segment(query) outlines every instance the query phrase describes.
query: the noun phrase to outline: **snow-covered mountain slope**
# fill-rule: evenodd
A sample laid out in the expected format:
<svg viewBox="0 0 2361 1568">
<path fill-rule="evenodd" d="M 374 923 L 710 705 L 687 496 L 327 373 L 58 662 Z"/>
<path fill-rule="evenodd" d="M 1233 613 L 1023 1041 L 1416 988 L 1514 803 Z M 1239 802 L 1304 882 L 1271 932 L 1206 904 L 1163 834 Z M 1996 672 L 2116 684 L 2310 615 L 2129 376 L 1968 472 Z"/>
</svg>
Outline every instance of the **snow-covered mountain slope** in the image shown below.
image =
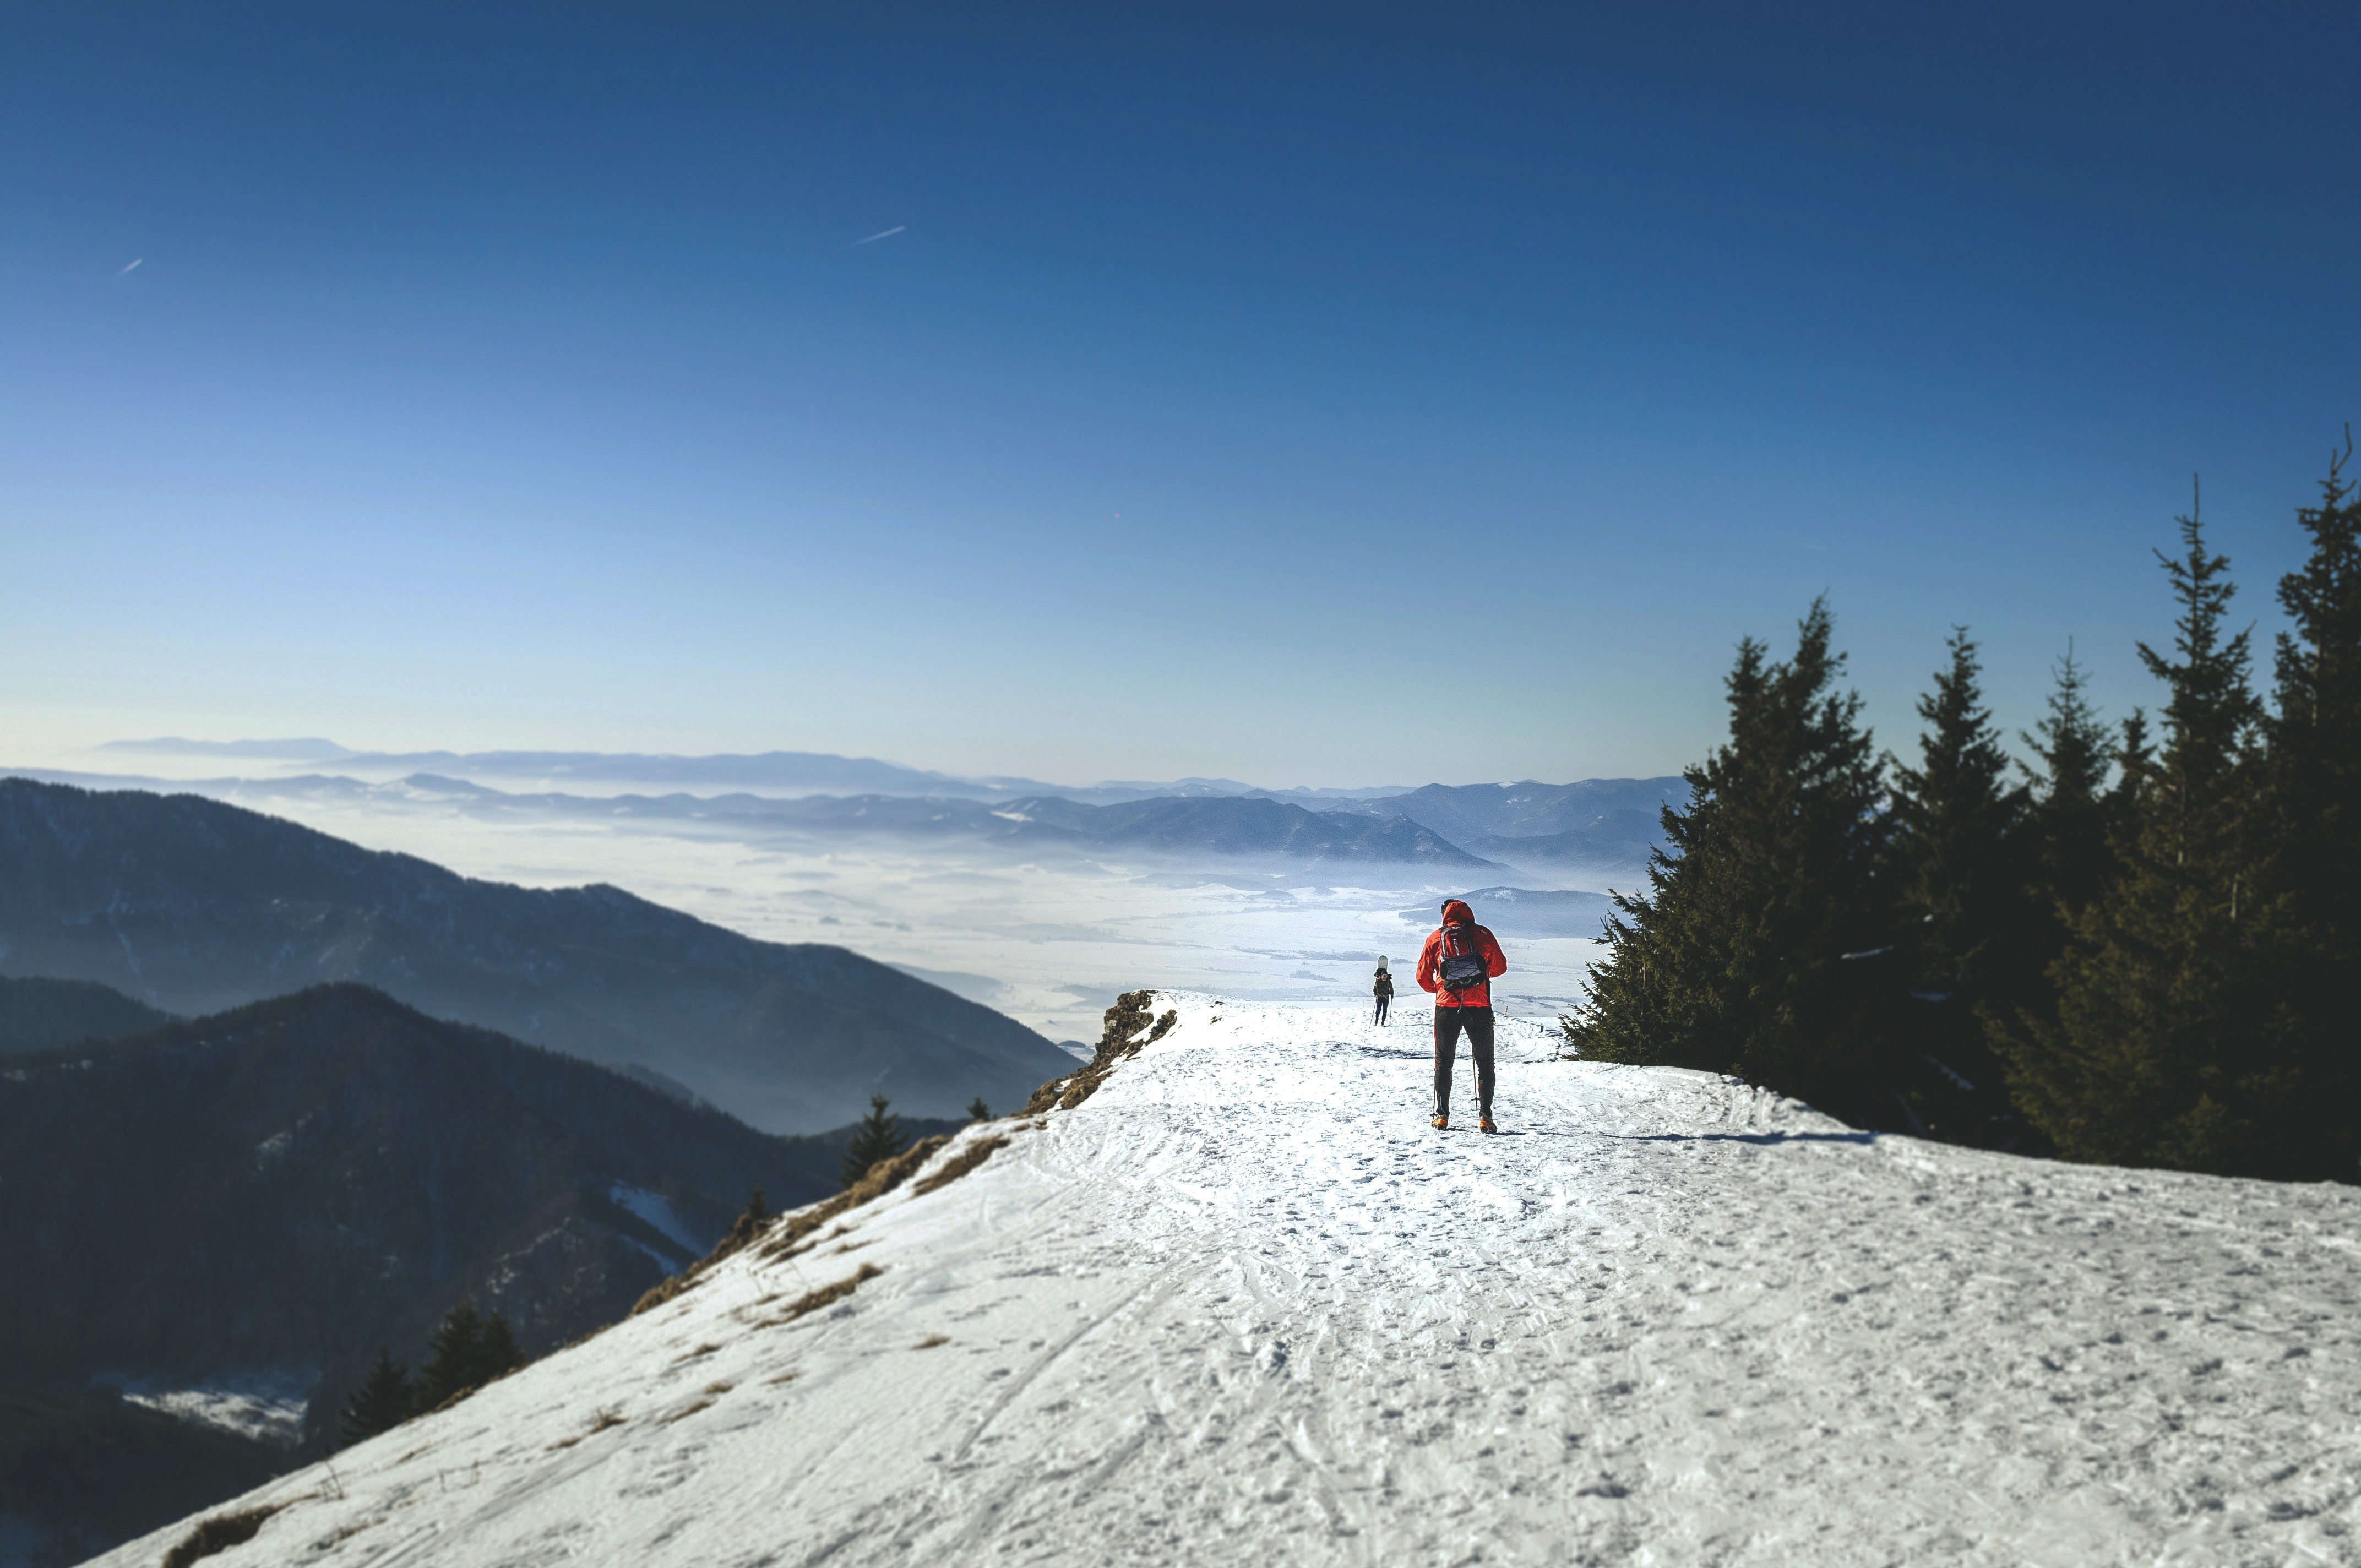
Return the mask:
<svg viewBox="0 0 2361 1568">
<path fill-rule="evenodd" d="M 1555 1062 L 1540 1027 L 1512 1025 L 1502 1045 L 1499 1137 L 1428 1129 L 1424 1013 L 1374 1029 L 1357 1014 L 1248 1009 L 1188 995 L 1176 1025 L 1076 1108 L 967 1131 L 928 1167 L 942 1173 L 983 1138 L 1008 1140 L 964 1177 L 921 1194 L 922 1179 L 829 1223 L 793 1257 L 746 1248 L 670 1301 L 435 1414 L 232 1504 L 285 1506 L 218 1564 L 697 1564 L 1070 1563 L 2224 1563 L 2361 1561 L 2361 1348 L 2356 1192 L 2043 1163 L 1852 1132 L 1800 1106 L 1706 1074 Z M 99 1560 L 145 1568 L 188 1531 L 183 1524 Z"/>
</svg>

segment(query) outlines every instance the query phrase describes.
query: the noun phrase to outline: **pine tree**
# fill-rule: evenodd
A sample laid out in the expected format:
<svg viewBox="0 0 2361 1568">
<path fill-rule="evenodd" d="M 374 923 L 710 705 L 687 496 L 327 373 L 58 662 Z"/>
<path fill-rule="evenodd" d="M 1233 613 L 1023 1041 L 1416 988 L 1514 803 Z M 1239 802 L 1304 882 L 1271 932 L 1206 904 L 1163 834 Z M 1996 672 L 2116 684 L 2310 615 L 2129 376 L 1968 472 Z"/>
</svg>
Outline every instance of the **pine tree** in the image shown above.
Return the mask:
<svg viewBox="0 0 2361 1568">
<path fill-rule="evenodd" d="M 2087 677 L 2075 659 L 2071 641 L 2058 665 L 2046 717 L 2020 739 L 2039 761 L 2039 768 L 2026 768 L 2031 784 L 2026 824 L 2037 911 L 2049 934 L 2043 967 L 2063 948 L 2066 914 L 2087 907 L 2097 897 L 2110 870 L 2108 776 L 2116 753 L 2109 734 L 2086 694 Z M 2134 715 L 2144 736 L 2145 716 Z"/>
<path fill-rule="evenodd" d="M 406 1366 L 393 1360 L 388 1349 L 381 1346 L 379 1357 L 362 1386 L 345 1405 L 341 1417 L 341 1434 L 346 1445 L 360 1442 L 400 1425 L 414 1412 L 413 1394 Z"/>
<path fill-rule="evenodd" d="M 420 1370 L 416 1386 L 416 1408 L 422 1411 L 433 1410 L 456 1395 L 479 1387 L 524 1363 L 507 1320 L 497 1311 L 486 1317 L 478 1310 L 471 1299 L 463 1299 L 445 1317 L 431 1339 L 428 1358 Z"/>
<path fill-rule="evenodd" d="M 858 1183 L 875 1162 L 891 1158 L 904 1151 L 908 1140 L 904 1135 L 899 1117 L 889 1113 L 889 1099 L 882 1094 L 873 1094 L 870 1099 L 871 1111 L 855 1127 L 841 1165 L 843 1186 L 848 1189 Z"/>
<path fill-rule="evenodd" d="M 481 1353 L 484 1323 L 471 1299 L 464 1299 L 449 1311 L 430 1340 L 429 1354 L 419 1372 L 416 1389 L 417 1405 L 421 1411 L 432 1411 L 456 1394 L 480 1386 L 474 1373 Z"/>
<path fill-rule="evenodd" d="M 477 1387 L 480 1387 L 524 1365 L 524 1357 L 503 1314 L 494 1310 L 485 1321 L 475 1368 Z"/>
<path fill-rule="evenodd" d="M 991 1119 L 991 1113 L 986 1103 L 979 1094 L 971 1102 L 967 1110 L 972 1122 L 983 1122 Z"/>
<path fill-rule="evenodd" d="M 2309 1094 L 2289 1135 L 2312 1152 L 2306 1170 L 2353 1180 L 2361 1149 L 2361 1064 L 2354 1061 L 2350 977 L 2361 971 L 2361 501 L 2341 476 L 2354 450 L 2348 426 L 2345 452 L 2333 455 L 2320 506 L 2297 514 L 2312 547 L 2302 567 L 2281 577 L 2278 596 L 2293 626 L 2276 641 L 2277 712 L 2269 726 L 2269 830 L 2290 895 L 2290 959 L 2281 991 Z"/>
<path fill-rule="evenodd" d="M 1619 894 L 1607 927 L 1608 959 L 1592 971 L 1590 996 L 1563 1024 L 1570 1051 L 1586 1058 L 1722 1069 L 1807 1099 L 1838 1115 L 1891 1114 L 1895 1060 L 1891 979 L 1875 972 L 1894 950 L 1893 922 L 1879 872 L 1887 833 L 1880 771 L 1857 694 L 1836 691 L 1844 656 L 1832 651 L 1833 618 L 1823 598 L 1804 618 L 1794 659 L 1773 663 L 1763 643 L 1746 638 L 1727 684 L 1731 732 L 1727 742 L 1685 773 L 1691 795 L 1686 810 L 1666 806 L 1662 820 L 1670 849 L 1652 855 L 1647 896 Z"/>
<path fill-rule="evenodd" d="M 2180 522 L 2185 555 L 2160 559 L 2180 605 L 2172 658 L 2140 644 L 2142 663 L 2168 689 L 2159 754 L 2146 759 L 2144 729 L 2127 726 L 2118 802 L 2125 815 L 2112 843 L 2118 868 L 2099 897 L 2071 921 L 2071 943 L 2050 971 L 2058 991 L 2054 1014 L 2027 1014 L 2009 1055 L 2019 1103 L 2069 1158 L 2262 1174 L 2285 1167 L 2266 1129 L 2298 1087 L 2288 1068 L 2283 1019 L 2271 993 L 2279 914 L 2254 821 L 2260 710 L 2249 685 L 2249 635 L 2224 633 L 2232 592 L 2226 558 L 2208 551 L 2195 510 Z"/>
<path fill-rule="evenodd" d="M 1923 723 L 1918 768 L 1894 763 L 1893 856 L 1899 900 L 1897 939 L 1905 993 L 1916 1006 L 1906 1014 L 1916 1064 L 1905 1058 L 1904 1097 L 1927 1133 L 1954 1141 L 2008 1144 L 2015 1128 L 1997 1062 L 1990 1057 L 1979 1014 L 2016 984 L 2036 950 L 2028 943 L 2026 879 L 2017 867 L 2026 794 L 2007 782 L 2011 765 L 1982 696 L 1977 645 L 1957 626 L 1948 645 L 1949 659 L 1916 707 Z"/>
</svg>

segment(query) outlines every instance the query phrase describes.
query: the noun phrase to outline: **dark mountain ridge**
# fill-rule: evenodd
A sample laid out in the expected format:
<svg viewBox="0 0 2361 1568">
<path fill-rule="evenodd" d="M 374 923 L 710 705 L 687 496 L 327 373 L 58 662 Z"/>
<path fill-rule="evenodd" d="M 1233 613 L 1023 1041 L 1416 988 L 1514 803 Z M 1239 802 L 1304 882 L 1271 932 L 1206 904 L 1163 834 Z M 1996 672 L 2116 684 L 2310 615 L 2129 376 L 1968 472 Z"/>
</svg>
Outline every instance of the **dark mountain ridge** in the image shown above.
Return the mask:
<svg viewBox="0 0 2361 1568">
<path fill-rule="evenodd" d="M 638 1061 L 761 1127 L 811 1133 L 855 1120 L 875 1091 L 914 1116 L 959 1117 L 972 1097 L 1015 1105 L 1071 1061 L 1041 1036 L 989 1009 L 836 946 L 760 942 L 604 885 L 541 891 L 466 878 L 411 856 L 369 850 L 280 819 L 196 796 L 90 790 L 0 779 L 0 972 L 99 981 L 172 1013 L 203 1014 L 326 981 L 359 980 L 423 1010 L 616 1066 Z"/>
<path fill-rule="evenodd" d="M 368 987 L 326 985 L 125 1038 L 0 1057 L 0 1245 L 16 1266 L 0 1273 L 0 1339 L 16 1373 L 116 1366 L 176 1373 L 270 1365 L 328 1367 L 384 1343 L 413 1343 L 461 1294 L 507 1313 L 527 1348 L 550 1346 L 618 1315 L 646 1288 L 711 1245 L 758 1185 L 784 1206 L 826 1195 L 839 1181 L 828 1139 L 780 1139 L 566 1055 L 423 1014 Z"/>
<path fill-rule="evenodd" d="M 108 1039 L 160 1027 L 176 1020 L 171 1015 L 95 981 L 0 976 L 0 1053 L 42 1050 L 93 1040 Z"/>
<path fill-rule="evenodd" d="M 834 1192 L 849 1128 L 810 1138 L 776 1138 L 577 1058 L 420 1014 L 368 987 L 338 983 L 114 1040 L 0 1056 L 0 1512 L 30 1519 L 62 1540 L 122 1538 L 245 1488 L 299 1457 L 282 1447 L 146 1411 L 92 1382 L 94 1374 L 168 1388 L 262 1371 L 316 1385 L 306 1428 L 310 1445 L 333 1434 L 336 1412 L 380 1344 L 416 1365 L 435 1321 L 463 1296 L 504 1314 L 531 1354 L 621 1317 L 644 1289 L 711 1246 L 758 1186 L 783 1210 Z"/>
</svg>

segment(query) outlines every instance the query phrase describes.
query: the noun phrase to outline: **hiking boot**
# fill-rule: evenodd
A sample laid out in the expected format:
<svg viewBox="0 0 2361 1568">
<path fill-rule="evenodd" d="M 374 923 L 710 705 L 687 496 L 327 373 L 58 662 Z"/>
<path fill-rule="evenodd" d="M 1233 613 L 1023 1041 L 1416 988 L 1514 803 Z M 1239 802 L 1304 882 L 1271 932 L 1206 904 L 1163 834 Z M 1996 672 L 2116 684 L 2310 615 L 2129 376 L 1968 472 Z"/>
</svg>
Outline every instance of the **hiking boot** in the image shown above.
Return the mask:
<svg viewBox="0 0 2361 1568">
<path fill-rule="evenodd" d="M 1486 1134 L 1496 1134 L 1499 1130 L 1495 1123 L 1488 1113 L 1481 1115 L 1479 1119 L 1479 1132 Z"/>
<path fill-rule="evenodd" d="M 1437 1130 L 1448 1130 L 1449 1123 L 1447 1113 L 1438 1113 L 1432 1120 L 1431 1125 Z"/>
</svg>

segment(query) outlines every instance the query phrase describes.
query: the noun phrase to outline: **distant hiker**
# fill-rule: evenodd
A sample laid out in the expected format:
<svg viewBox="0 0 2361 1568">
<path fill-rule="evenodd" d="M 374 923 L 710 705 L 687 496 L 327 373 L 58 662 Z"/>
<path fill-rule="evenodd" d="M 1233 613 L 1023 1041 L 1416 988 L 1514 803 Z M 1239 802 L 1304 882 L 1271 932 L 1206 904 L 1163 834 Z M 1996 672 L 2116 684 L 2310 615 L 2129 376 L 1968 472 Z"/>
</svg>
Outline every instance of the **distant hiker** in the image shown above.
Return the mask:
<svg viewBox="0 0 2361 1568">
<path fill-rule="evenodd" d="M 1388 959 L 1381 955 L 1378 960 L 1374 982 L 1375 1006 L 1375 1024 L 1381 1025 L 1386 1024 L 1389 1003 L 1394 992 L 1394 986 L 1388 967 Z"/>
<path fill-rule="evenodd" d="M 1442 905 L 1443 925 L 1425 939 L 1415 975 L 1422 988 L 1437 995 L 1434 1014 L 1434 1128 L 1448 1129 L 1450 1098 L 1458 1036 L 1465 1028 L 1476 1070 L 1480 1131 L 1488 1134 L 1498 1131 L 1490 1113 L 1495 1084 L 1495 1028 L 1488 980 L 1506 973 L 1506 959 L 1491 931 L 1475 923 L 1470 906 L 1462 900 L 1449 898 Z"/>
</svg>

